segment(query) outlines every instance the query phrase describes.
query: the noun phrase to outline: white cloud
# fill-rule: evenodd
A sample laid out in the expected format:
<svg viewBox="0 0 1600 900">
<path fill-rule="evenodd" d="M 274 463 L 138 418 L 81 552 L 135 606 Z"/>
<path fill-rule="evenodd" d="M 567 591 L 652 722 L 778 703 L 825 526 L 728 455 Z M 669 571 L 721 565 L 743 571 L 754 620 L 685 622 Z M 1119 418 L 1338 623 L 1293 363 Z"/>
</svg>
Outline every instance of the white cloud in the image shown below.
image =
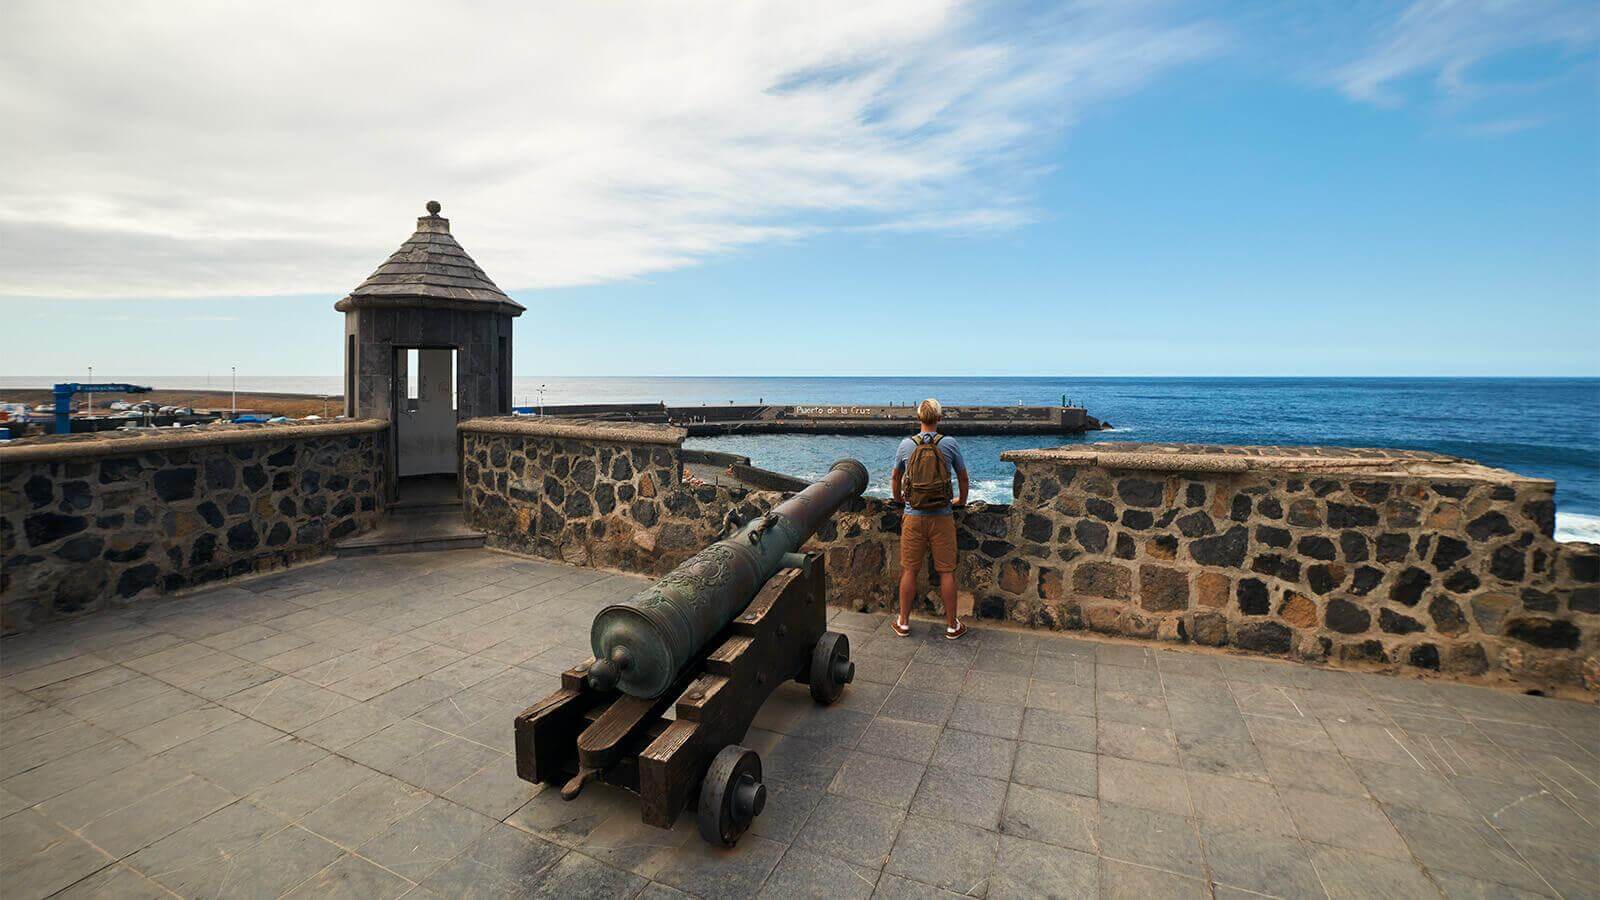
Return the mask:
<svg viewBox="0 0 1600 900">
<path fill-rule="evenodd" d="M 288 6 L 260 2 L 12 0 L 0 6 L 0 111 L 9 132 L 0 157 L 0 294 L 61 297 L 262 295 L 341 291 L 354 286 L 404 238 L 425 200 L 439 198 L 466 248 L 507 289 L 602 282 L 676 268 L 740 247 L 839 228 L 1007 228 L 1028 220 L 1034 154 L 1085 106 L 1115 95 L 1219 46 L 1214 28 L 1175 21 L 1161 5 L 1087 2 L 1056 7 L 1043 19 L 1006 9 L 926 2 L 706 2 L 699 4 L 334 2 Z"/>
<path fill-rule="evenodd" d="M 1466 100 L 1486 89 L 1472 77 L 1472 69 L 1510 51 L 1551 44 L 1572 51 L 1592 44 L 1600 32 L 1600 16 L 1590 0 L 1417 0 L 1383 30 L 1370 51 L 1336 70 L 1333 78 L 1343 92 L 1353 99 L 1392 107 L 1403 102 L 1397 83 L 1416 76 L 1430 76 L 1438 90 L 1453 100 Z"/>
</svg>

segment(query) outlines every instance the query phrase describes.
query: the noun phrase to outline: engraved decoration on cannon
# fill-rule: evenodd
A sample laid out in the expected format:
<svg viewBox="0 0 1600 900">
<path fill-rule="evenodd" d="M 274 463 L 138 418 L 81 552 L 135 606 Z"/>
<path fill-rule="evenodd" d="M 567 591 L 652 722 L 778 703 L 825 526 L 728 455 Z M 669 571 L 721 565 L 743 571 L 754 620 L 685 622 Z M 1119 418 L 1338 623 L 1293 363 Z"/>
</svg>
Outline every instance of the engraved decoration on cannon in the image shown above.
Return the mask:
<svg viewBox="0 0 1600 900">
<path fill-rule="evenodd" d="M 643 822 L 669 829 L 683 810 L 693 805 L 701 837 L 714 844 L 732 846 L 766 804 L 758 754 L 739 745 L 765 699 L 788 679 L 807 684 L 816 703 L 833 704 L 855 676 L 847 636 L 826 630 L 826 583 L 820 553 L 801 553 L 802 546 L 829 517 L 864 491 L 869 477 L 862 463 L 847 458 L 834 463 L 827 475 L 693 556 L 634 597 L 599 611 L 590 629 L 593 658 L 564 672 L 558 690 L 521 713 L 515 720 L 517 773 L 527 781 L 560 785 L 563 799 L 575 799 L 590 780 L 616 785 L 639 795 Z"/>
</svg>

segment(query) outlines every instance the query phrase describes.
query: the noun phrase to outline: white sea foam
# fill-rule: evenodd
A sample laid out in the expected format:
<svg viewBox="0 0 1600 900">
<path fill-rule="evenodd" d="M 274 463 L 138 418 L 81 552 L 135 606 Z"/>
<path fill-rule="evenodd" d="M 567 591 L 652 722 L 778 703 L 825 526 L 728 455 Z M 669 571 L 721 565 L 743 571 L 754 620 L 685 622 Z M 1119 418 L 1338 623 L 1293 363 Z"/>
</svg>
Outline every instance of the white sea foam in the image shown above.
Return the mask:
<svg viewBox="0 0 1600 900">
<path fill-rule="evenodd" d="M 969 483 L 969 500 L 990 503 L 1010 503 L 1013 499 L 1012 487 L 1013 482 L 1012 478 L 993 478 L 975 479 Z"/>
<path fill-rule="evenodd" d="M 1557 512 L 1555 535 L 1556 540 L 1566 542 L 1581 542 L 1600 543 L 1600 516 L 1577 513 Z"/>
</svg>

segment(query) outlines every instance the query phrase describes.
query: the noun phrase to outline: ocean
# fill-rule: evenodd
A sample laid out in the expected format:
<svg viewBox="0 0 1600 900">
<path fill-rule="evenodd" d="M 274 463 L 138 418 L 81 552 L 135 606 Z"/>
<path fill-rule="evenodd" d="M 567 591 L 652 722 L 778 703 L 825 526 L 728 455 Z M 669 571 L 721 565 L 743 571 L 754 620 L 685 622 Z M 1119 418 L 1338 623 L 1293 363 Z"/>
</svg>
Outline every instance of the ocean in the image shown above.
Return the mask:
<svg viewBox="0 0 1600 900">
<path fill-rule="evenodd" d="M 1012 467 L 997 457 L 1005 449 L 1103 441 L 1142 441 L 1244 444 L 1314 444 L 1411 448 L 1447 454 L 1557 482 L 1558 530 L 1562 539 L 1600 540 L 1600 379 L 1469 378 L 1100 378 L 634 377 L 516 377 L 512 388 L 517 405 L 536 404 L 541 387 L 545 403 L 664 401 L 674 405 L 749 403 L 913 403 L 930 395 L 947 404 L 1053 404 L 1065 397 L 1116 428 L 1080 437 L 968 437 L 960 439 L 971 473 L 973 500 L 1009 501 Z M 895 437 L 786 436 L 695 438 L 688 445 L 748 455 L 756 465 L 804 477 L 821 475 L 833 460 L 850 455 L 868 464 L 874 491 L 886 493 Z M 338 394 L 342 389 L 339 375 L 296 377 L 239 377 L 239 390 Z M 172 388 L 227 388 L 228 375 L 143 377 L 97 372 L 97 378 Z M 0 397 L 5 387 L 45 387 L 57 377 L 0 376 Z"/>
</svg>

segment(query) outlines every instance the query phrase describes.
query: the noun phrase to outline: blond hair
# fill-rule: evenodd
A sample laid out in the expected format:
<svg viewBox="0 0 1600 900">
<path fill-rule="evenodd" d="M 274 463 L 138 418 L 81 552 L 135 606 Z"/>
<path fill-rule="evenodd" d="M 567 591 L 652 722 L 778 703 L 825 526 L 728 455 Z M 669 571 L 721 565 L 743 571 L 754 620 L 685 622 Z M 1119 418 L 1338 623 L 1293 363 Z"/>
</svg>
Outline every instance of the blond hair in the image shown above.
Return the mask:
<svg viewBox="0 0 1600 900">
<path fill-rule="evenodd" d="M 941 420 L 943 413 L 942 407 L 938 400 L 929 398 L 920 402 L 917 408 L 917 418 L 922 424 L 932 425 L 936 424 Z"/>
</svg>

